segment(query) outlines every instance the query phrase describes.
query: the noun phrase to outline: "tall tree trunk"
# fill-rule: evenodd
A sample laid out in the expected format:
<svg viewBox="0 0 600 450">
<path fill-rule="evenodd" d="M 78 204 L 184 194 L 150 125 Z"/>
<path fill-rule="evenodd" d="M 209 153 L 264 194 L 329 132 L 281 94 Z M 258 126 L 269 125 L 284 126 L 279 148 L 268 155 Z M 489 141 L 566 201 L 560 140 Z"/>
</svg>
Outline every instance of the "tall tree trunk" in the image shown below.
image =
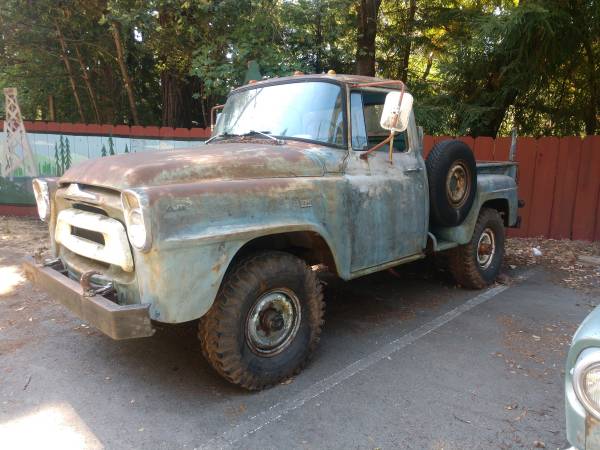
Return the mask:
<svg viewBox="0 0 600 450">
<path fill-rule="evenodd" d="M 180 79 L 178 75 L 167 71 L 161 72 L 161 94 L 163 102 L 162 107 L 162 125 L 173 127 L 191 127 L 190 106 L 190 101 L 192 94 L 189 90 L 189 84 L 187 80 Z"/>
<path fill-rule="evenodd" d="M 54 97 L 51 93 L 49 96 L 48 94 L 48 120 L 52 122 L 56 121 L 55 108 Z"/>
<path fill-rule="evenodd" d="M 586 55 L 587 63 L 587 71 L 589 90 L 590 88 L 588 105 L 585 114 L 585 126 L 587 135 L 594 135 L 598 127 L 598 106 L 600 103 L 600 89 L 598 80 L 598 76 L 596 73 L 596 62 L 593 48 L 589 40 L 585 39 L 583 43 Z"/>
<path fill-rule="evenodd" d="M 202 126 L 203 128 L 207 128 L 209 124 L 208 119 L 207 108 L 207 104 L 206 106 L 207 99 L 205 99 L 204 90 L 204 83 L 199 83 L 199 90 L 200 94 L 199 99 L 201 108 L 202 122 Z"/>
<path fill-rule="evenodd" d="M 403 82 L 407 82 L 409 63 L 410 55 L 412 43 L 412 35 L 414 27 L 414 21 L 416 13 L 416 0 L 410 0 L 405 31 L 406 39 L 406 44 L 404 50 L 401 72 L 401 79 Z"/>
<path fill-rule="evenodd" d="M 64 63 L 69 79 L 74 98 L 77 106 L 81 122 L 85 122 L 85 117 L 83 111 L 76 84 L 74 76 L 67 53 L 67 49 L 65 40 L 61 30 L 57 22 L 55 22 L 55 26 L 57 34 L 58 39 L 61 47 L 61 57 Z"/>
<path fill-rule="evenodd" d="M 322 24 L 322 7 L 321 2 L 318 2 L 317 10 L 316 25 L 316 33 L 315 37 L 316 41 L 316 49 L 315 72 L 320 74 L 323 70 L 322 63 L 322 57 L 321 53 L 323 41 Z"/>
<path fill-rule="evenodd" d="M 589 91 L 586 105 L 583 109 L 583 118 L 585 126 L 585 131 L 587 135 L 592 135 L 597 131 L 600 124 L 598 115 L 600 106 L 600 82 L 598 78 L 596 67 L 596 57 L 593 45 L 596 41 L 595 24 L 593 14 L 590 15 L 585 1 L 573 1 L 568 3 L 570 4 L 570 14 L 573 20 L 573 23 L 578 24 L 577 30 L 579 34 L 578 37 L 583 47 L 584 54 L 582 64 L 585 67 L 581 70 L 585 73 Z"/>
<path fill-rule="evenodd" d="M 78 45 L 75 45 L 75 50 L 76 54 L 81 70 L 83 79 L 86 86 L 92 107 L 95 115 L 96 123 L 101 123 L 101 118 L 99 112 L 98 106 L 96 101 L 96 97 L 91 84 L 86 66 L 84 63 L 80 50 Z"/>
<path fill-rule="evenodd" d="M 381 3 L 381 0 L 360 0 L 358 15 L 358 31 L 356 61 L 356 73 L 360 75 L 375 76 L 375 40 L 377 32 L 378 14 Z"/>
<path fill-rule="evenodd" d="M 173 127 L 191 127 L 191 103 L 193 92 L 192 84 L 187 74 L 188 70 L 183 70 L 179 67 L 174 67 L 172 59 L 172 49 L 164 46 L 160 46 L 158 56 L 158 60 L 164 68 L 160 73 L 160 78 L 162 105 L 162 125 Z M 171 7 L 164 7 L 159 10 L 158 20 L 161 26 L 165 30 L 173 29 L 176 25 L 176 17 Z"/>
<path fill-rule="evenodd" d="M 429 75 L 430 71 L 432 67 L 433 59 L 433 52 L 430 52 L 428 56 L 427 64 L 424 72 L 422 76 L 422 81 L 425 81 Z"/>
<path fill-rule="evenodd" d="M 512 89 L 505 93 L 502 98 L 491 101 L 489 103 L 482 105 L 478 105 L 478 107 L 488 108 L 488 111 L 481 114 L 476 125 L 469 130 L 469 134 L 474 137 L 483 136 L 496 137 L 508 109 L 515 101 L 519 93 L 518 89 Z"/>
<path fill-rule="evenodd" d="M 134 97 L 132 85 L 130 77 L 126 66 L 124 54 L 124 48 L 122 42 L 118 24 L 115 22 L 111 22 L 111 30 L 115 45 L 117 56 L 117 58 L 121 73 L 127 94 L 132 117 L 134 125 L 139 125 L 139 119 Z"/>
</svg>

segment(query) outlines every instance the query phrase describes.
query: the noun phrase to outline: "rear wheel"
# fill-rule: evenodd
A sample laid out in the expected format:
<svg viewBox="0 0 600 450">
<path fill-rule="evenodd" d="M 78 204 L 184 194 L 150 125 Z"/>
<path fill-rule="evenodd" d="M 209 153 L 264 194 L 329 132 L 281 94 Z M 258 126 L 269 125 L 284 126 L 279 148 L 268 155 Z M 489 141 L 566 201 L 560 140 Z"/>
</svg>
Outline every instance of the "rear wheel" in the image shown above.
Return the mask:
<svg viewBox="0 0 600 450">
<path fill-rule="evenodd" d="M 258 253 L 242 261 L 228 274 L 210 311 L 200 320 L 199 331 L 203 354 L 216 371 L 230 382 L 250 390 L 256 390 L 264 388 L 286 379 L 300 371 L 316 348 L 323 323 L 324 304 L 321 286 L 314 272 L 300 259 L 288 253 L 271 251 Z"/>
<path fill-rule="evenodd" d="M 501 268 L 504 254 L 505 230 L 503 220 L 497 210 L 482 207 L 470 242 L 466 244 L 451 250 L 448 253 L 449 269 L 456 281 L 464 287 L 475 289 L 482 289 L 495 281 Z"/>
</svg>

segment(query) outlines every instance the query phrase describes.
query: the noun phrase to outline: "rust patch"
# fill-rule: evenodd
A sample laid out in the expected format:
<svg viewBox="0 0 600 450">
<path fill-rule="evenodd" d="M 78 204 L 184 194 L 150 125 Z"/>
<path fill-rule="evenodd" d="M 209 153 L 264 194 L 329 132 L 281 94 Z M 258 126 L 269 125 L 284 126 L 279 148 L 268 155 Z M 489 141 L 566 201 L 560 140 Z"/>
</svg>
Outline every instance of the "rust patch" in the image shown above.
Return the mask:
<svg viewBox="0 0 600 450">
<path fill-rule="evenodd" d="M 304 186 L 308 186 L 309 181 L 302 179 L 278 178 L 266 179 L 232 180 L 225 183 L 215 180 L 205 182 L 196 184 L 192 183 L 172 185 L 167 188 L 163 187 L 149 188 L 146 191 L 148 197 L 149 205 L 152 206 L 158 201 L 166 195 L 171 199 L 179 198 L 184 199 L 189 199 L 200 194 L 244 194 L 259 193 L 267 195 L 274 195 L 286 191 L 295 187 L 300 188 Z M 190 199 L 191 207 L 193 207 L 193 203 Z"/>
<path fill-rule="evenodd" d="M 142 186 L 156 186 L 214 179 L 243 179 L 294 176 L 324 176 L 324 164 L 306 150 L 316 146 L 298 143 L 282 145 L 227 142 L 204 145 L 183 149 L 134 153 L 113 156 L 85 161 L 69 169 L 60 180 L 60 184 L 74 182 L 117 189 Z"/>
<path fill-rule="evenodd" d="M 600 422 L 593 417 L 587 413 L 585 423 L 585 442 L 586 448 L 592 449 L 596 448 L 600 448 Z"/>
<path fill-rule="evenodd" d="M 217 274 L 220 273 L 222 267 L 228 260 L 228 256 L 226 253 L 222 253 L 214 265 L 212 266 L 211 271 Z M 222 245 L 220 249 L 222 252 Z"/>
</svg>

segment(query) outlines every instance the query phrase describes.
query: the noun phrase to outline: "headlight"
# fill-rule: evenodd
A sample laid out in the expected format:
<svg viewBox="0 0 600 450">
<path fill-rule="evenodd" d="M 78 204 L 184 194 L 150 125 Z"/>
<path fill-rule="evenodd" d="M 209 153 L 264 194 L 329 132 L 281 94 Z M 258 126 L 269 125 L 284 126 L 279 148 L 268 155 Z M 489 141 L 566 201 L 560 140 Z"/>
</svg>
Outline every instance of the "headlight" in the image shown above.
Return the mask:
<svg viewBox="0 0 600 450">
<path fill-rule="evenodd" d="M 600 350 L 595 350 L 582 355 L 575 365 L 573 373 L 573 383 L 576 395 L 587 411 L 596 418 L 600 420 Z"/>
<path fill-rule="evenodd" d="M 42 179 L 34 179 L 32 182 L 33 190 L 37 206 L 39 216 L 42 221 L 46 221 L 50 215 L 50 197 L 49 192 L 48 183 Z"/>
<path fill-rule="evenodd" d="M 151 242 L 150 234 L 146 226 L 140 198 L 134 191 L 124 191 L 121 196 L 128 236 L 132 246 L 141 251 L 145 251 L 149 249 Z"/>
</svg>

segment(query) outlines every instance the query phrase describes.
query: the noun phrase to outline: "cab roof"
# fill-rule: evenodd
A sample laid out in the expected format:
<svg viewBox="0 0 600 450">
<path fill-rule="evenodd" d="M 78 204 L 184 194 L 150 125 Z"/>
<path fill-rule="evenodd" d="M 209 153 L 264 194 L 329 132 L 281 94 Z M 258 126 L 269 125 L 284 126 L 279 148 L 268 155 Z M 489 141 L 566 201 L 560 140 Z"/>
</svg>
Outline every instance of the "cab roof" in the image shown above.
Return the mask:
<svg viewBox="0 0 600 450">
<path fill-rule="evenodd" d="M 304 81 L 315 81 L 319 80 L 332 81 L 342 84 L 350 85 L 362 83 L 369 83 L 387 81 L 395 81 L 393 80 L 374 77 L 349 74 L 304 74 L 302 75 L 295 75 L 283 77 L 275 77 L 258 81 L 254 83 L 240 86 L 232 90 L 231 93 L 238 91 L 261 86 L 265 86 L 273 84 L 283 84 L 289 81 L 293 82 Z M 390 86 L 390 90 L 395 88 Z"/>
</svg>

